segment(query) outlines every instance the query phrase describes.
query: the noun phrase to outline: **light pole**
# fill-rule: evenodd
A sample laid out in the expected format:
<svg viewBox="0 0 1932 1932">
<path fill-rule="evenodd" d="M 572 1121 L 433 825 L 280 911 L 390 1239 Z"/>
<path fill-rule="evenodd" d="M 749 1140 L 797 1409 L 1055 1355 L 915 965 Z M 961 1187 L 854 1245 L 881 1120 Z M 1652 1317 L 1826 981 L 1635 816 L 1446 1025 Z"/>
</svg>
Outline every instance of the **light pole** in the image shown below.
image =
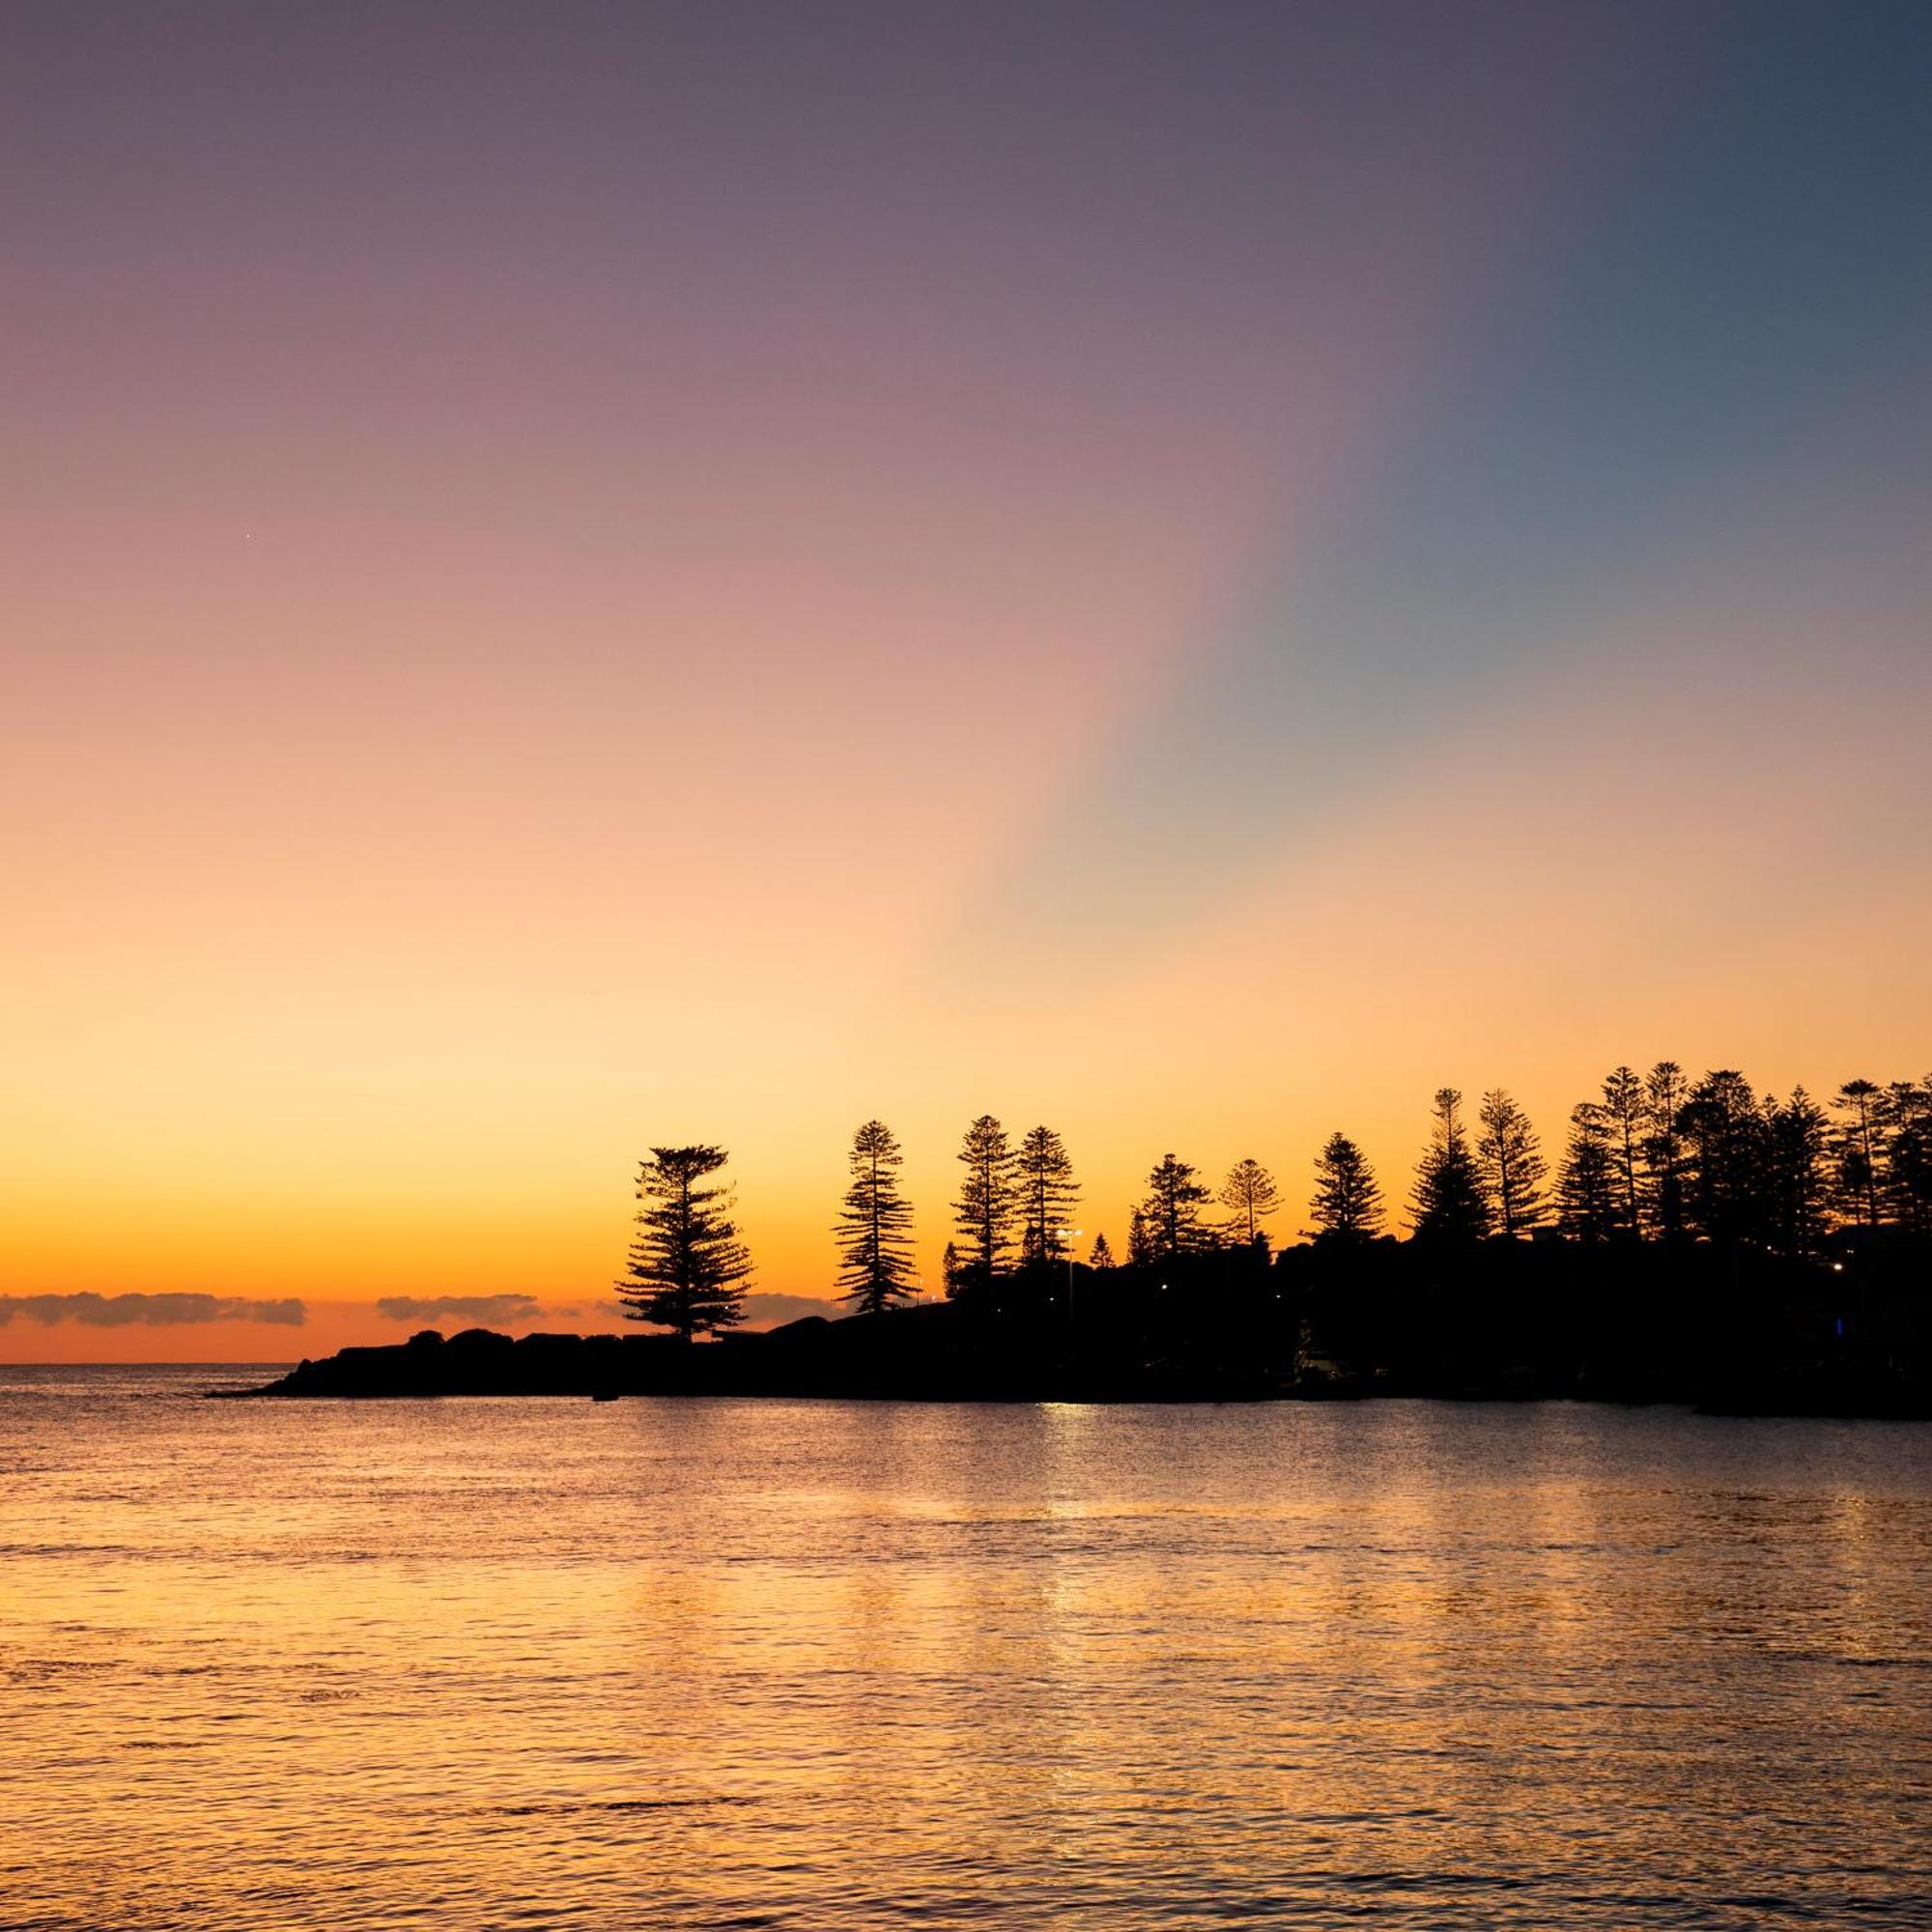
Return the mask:
<svg viewBox="0 0 1932 1932">
<path fill-rule="evenodd" d="M 1074 1256 L 1071 1242 L 1085 1234 L 1083 1229 L 1061 1227 L 1056 1229 L 1056 1234 L 1065 1238 L 1067 1247 L 1068 1323 L 1072 1328 L 1074 1313 Z"/>
</svg>

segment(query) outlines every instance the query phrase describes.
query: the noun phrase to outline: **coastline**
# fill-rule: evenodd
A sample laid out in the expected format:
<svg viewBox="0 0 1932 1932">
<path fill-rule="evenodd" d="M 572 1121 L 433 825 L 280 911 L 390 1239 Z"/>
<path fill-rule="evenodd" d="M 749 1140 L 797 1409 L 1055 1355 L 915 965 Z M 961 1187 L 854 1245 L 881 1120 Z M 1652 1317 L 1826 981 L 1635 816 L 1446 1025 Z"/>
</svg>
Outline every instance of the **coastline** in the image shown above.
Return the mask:
<svg viewBox="0 0 1932 1932">
<path fill-rule="evenodd" d="M 1711 1413 L 1932 1420 L 1932 1390 L 1909 1378 L 1821 1364 L 1696 1380 L 1665 1374 L 1609 1378 L 1504 1365 L 1478 1370 L 1463 1362 L 1439 1375 L 1307 1366 L 1286 1374 L 1228 1361 L 1108 1357 L 1008 1323 L 978 1319 L 952 1305 L 934 1305 L 878 1316 L 810 1317 L 776 1329 L 688 1345 L 663 1334 L 535 1333 L 517 1338 L 477 1327 L 447 1337 L 428 1329 L 401 1344 L 352 1348 L 300 1364 L 273 1382 L 256 1388 L 209 1391 L 211 1399 L 305 1398 L 384 1400 L 476 1396 L 613 1399 L 642 1396 L 811 1398 L 917 1402 L 1237 1403 L 1411 1399 L 1514 1402 L 1573 1400 L 1624 1405 L 1679 1404 Z"/>
</svg>

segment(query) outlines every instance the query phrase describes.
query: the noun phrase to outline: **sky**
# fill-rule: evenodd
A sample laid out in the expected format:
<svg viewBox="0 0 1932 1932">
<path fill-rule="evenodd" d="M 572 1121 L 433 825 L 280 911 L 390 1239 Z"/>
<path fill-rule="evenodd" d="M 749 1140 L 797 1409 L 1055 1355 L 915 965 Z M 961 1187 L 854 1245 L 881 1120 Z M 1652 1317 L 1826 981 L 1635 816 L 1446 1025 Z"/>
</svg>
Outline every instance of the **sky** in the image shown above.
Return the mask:
<svg viewBox="0 0 1932 1932">
<path fill-rule="evenodd" d="M 1214 1177 L 1252 1154 L 1279 1175 L 1294 1237 L 1320 1141 L 1349 1130 L 1402 1200 L 1437 1086 L 1513 1091 L 1550 1144 L 1611 1065 L 1740 1066 L 1766 1088 L 1918 1076 L 1932 1066 L 1932 10 L 1914 4 L 875 4 L 133 6 L 15 0 L 0 17 L 0 1360 L 285 1360 L 429 1326 L 610 1327 L 639 1158 L 655 1143 L 727 1145 L 764 1321 L 834 1292 L 833 1223 L 852 1129 L 875 1115 L 896 1129 L 931 1287 L 970 1118 L 1060 1129 L 1085 1187 L 1079 1222 L 1120 1246 L 1147 1168 L 1170 1150 Z"/>
</svg>

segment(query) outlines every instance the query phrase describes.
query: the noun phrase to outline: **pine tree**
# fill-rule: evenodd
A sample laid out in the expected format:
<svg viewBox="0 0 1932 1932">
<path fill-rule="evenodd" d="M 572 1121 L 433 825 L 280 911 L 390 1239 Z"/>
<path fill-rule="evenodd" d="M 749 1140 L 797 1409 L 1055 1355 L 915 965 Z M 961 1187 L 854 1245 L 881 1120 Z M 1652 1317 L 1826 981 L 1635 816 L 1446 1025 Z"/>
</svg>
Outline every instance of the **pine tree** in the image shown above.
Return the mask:
<svg viewBox="0 0 1932 1932">
<path fill-rule="evenodd" d="M 1886 1215 L 1902 1229 L 1919 1236 L 1932 1236 L 1932 1074 L 1921 1080 L 1891 1083 L 1887 1089 L 1883 1112 L 1884 1140 L 1881 1196 Z"/>
<path fill-rule="evenodd" d="M 850 1155 L 851 1180 L 842 1203 L 836 1231 L 842 1264 L 838 1280 L 844 1299 L 855 1303 L 857 1314 L 877 1314 L 914 1295 L 915 1265 L 910 1236 L 913 1209 L 899 1193 L 897 1172 L 903 1157 L 895 1136 L 881 1122 L 872 1119 L 855 1131 Z"/>
<path fill-rule="evenodd" d="M 1317 1185 L 1310 1211 L 1318 1235 L 1365 1238 L 1378 1232 L 1383 1217 L 1381 1190 L 1367 1160 L 1355 1143 L 1338 1131 L 1324 1145 L 1316 1160 Z"/>
<path fill-rule="evenodd" d="M 1015 1201 L 1012 1154 L 1006 1132 L 997 1119 L 987 1114 L 975 1120 L 967 1130 L 957 1158 L 966 1170 L 955 1208 L 955 1222 L 966 1249 L 961 1270 L 962 1292 L 989 1293 L 1012 1248 Z"/>
<path fill-rule="evenodd" d="M 1512 1238 L 1534 1228 L 1543 1217 L 1542 1193 L 1548 1171 L 1537 1137 L 1525 1113 L 1504 1090 L 1492 1090 L 1483 1097 L 1479 1117 L 1481 1130 L 1477 1143 L 1477 1160 L 1492 1219 L 1505 1237 Z"/>
<path fill-rule="evenodd" d="M 1200 1208 L 1209 1197 L 1209 1190 L 1198 1181 L 1196 1168 L 1169 1153 L 1149 1173 L 1149 1193 L 1141 1207 L 1154 1258 L 1167 1262 L 1208 1246 L 1208 1236 L 1200 1222 Z"/>
<path fill-rule="evenodd" d="M 752 1261 L 729 1215 L 736 1194 L 731 1187 L 701 1184 L 727 1163 L 728 1155 L 721 1147 L 655 1147 L 639 1169 L 636 1197 L 644 1204 L 635 1218 L 640 1230 L 630 1250 L 626 1280 L 615 1285 L 627 1318 L 671 1328 L 688 1344 L 698 1331 L 717 1333 L 742 1320 L 743 1282 L 752 1275 Z"/>
<path fill-rule="evenodd" d="M 1044 1126 L 1037 1126 L 1024 1136 L 1014 1161 L 1015 1186 L 1021 1216 L 1020 1257 L 1023 1264 L 1054 1264 L 1064 1257 L 1065 1228 L 1078 1196 L 1069 1157 L 1059 1134 Z"/>
<path fill-rule="evenodd" d="M 1681 1139 L 1687 1222 L 1697 1234 L 1715 1241 L 1760 1241 L 1769 1237 L 1771 1214 L 1767 1172 L 1768 1151 L 1765 1114 L 1747 1080 L 1736 1069 L 1712 1070 L 1691 1090 L 1676 1119 Z"/>
<path fill-rule="evenodd" d="M 1157 1258 L 1153 1236 L 1146 1215 L 1141 1208 L 1136 1207 L 1130 1211 L 1127 1256 L 1127 1265 L 1134 1267 L 1151 1266 Z"/>
<path fill-rule="evenodd" d="M 1634 1236 L 1641 1233 L 1640 1169 L 1646 1119 L 1643 1079 L 1628 1065 L 1620 1065 L 1602 1082 L 1603 1111 L 1615 1180 L 1616 1208 L 1611 1231 Z"/>
<path fill-rule="evenodd" d="M 1882 1118 L 1884 1094 L 1875 1083 L 1859 1077 L 1841 1085 L 1833 1103 L 1842 1117 L 1832 1131 L 1836 1204 L 1843 1218 L 1869 1228 L 1880 1225 L 1880 1200 L 1883 1149 Z"/>
<path fill-rule="evenodd" d="M 956 1298 L 967 1285 L 965 1264 L 954 1242 L 949 1241 L 943 1251 L 941 1267 L 944 1290 L 948 1298 Z"/>
<path fill-rule="evenodd" d="M 1674 1238 L 1684 1234 L 1686 1223 L 1684 1146 L 1679 1118 L 1688 1096 L 1687 1081 L 1678 1063 L 1661 1060 L 1646 1076 L 1642 1105 L 1645 1208 L 1652 1231 L 1662 1238 Z"/>
<path fill-rule="evenodd" d="M 1476 1162 L 1461 1116 L 1463 1094 L 1457 1090 L 1445 1088 L 1436 1092 L 1431 1139 L 1420 1161 L 1411 1200 L 1415 1238 L 1442 1242 L 1472 1242 L 1488 1236 L 1492 1226 Z"/>
<path fill-rule="evenodd" d="M 1090 1265 L 1095 1273 L 1111 1271 L 1117 1264 L 1110 1245 L 1104 1233 L 1098 1233 L 1095 1237 L 1090 1257 Z"/>
<path fill-rule="evenodd" d="M 1782 1107 L 1767 1100 L 1765 1114 L 1770 1183 L 1770 1238 L 1779 1251 L 1794 1258 L 1817 1254 L 1825 1235 L 1833 1182 L 1830 1171 L 1831 1133 L 1829 1118 L 1800 1085 Z"/>
<path fill-rule="evenodd" d="M 1557 1187 L 1558 1226 L 1567 1235 L 1588 1242 L 1602 1241 L 1622 1229 L 1627 1198 L 1625 1188 L 1629 1176 L 1622 1162 L 1619 1138 L 1620 1123 L 1610 1105 L 1583 1101 L 1573 1108 L 1569 1140 L 1560 1168 Z"/>
<path fill-rule="evenodd" d="M 1270 1172 L 1251 1156 L 1237 1161 L 1230 1170 L 1219 1195 L 1219 1204 L 1229 1210 L 1229 1234 L 1252 1248 L 1259 1236 L 1264 1237 L 1264 1222 L 1281 1208 L 1279 1189 Z"/>
</svg>

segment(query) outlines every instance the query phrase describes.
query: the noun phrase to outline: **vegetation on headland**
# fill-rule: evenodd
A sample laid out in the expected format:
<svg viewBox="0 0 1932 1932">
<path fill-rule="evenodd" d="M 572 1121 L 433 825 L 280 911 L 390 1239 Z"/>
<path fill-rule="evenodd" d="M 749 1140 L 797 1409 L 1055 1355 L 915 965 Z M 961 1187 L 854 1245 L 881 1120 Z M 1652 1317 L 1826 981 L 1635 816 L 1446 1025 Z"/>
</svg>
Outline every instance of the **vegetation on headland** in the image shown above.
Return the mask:
<svg viewBox="0 0 1932 1932">
<path fill-rule="evenodd" d="M 751 1269 L 717 1147 L 656 1147 L 639 1171 L 638 1235 L 619 1292 L 629 1312 L 660 1337 L 420 1337 L 403 1349 L 354 1350 L 298 1371 L 278 1392 L 389 1393 L 477 1391 L 794 1393 L 971 1399 L 1434 1395 L 1558 1395 L 1693 1401 L 1719 1407 L 1932 1413 L 1932 1082 L 1846 1082 L 1827 1108 L 1805 1095 L 1764 1096 L 1729 1068 L 1692 1081 L 1667 1061 L 1642 1075 L 1620 1065 L 1573 1113 L 1553 1173 L 1531 1122 L 1504 1091 L 1489 1092 L 1471 1115 L 1458 1091 L 1441 1089 L 1409 1191 L 1406 1237 L 1391 1235 L 1382 1187 L 1357 1145 L 1338 1131 L 1319 1149 L 1303 1237 L 1276 1251 L 1268 1224 L 1283 1212 L 1280 1184 L 1257 1159 L 1238 1160 L 1217 1191 L 1173 1152 L 1152 1165 L 1119 1260 L 1102 1233 L 1079 1259 L 1074 1169 L 1060 1135 L 1041 1125 L 1013 1140 L 994 1116 L 978 1117 L 963 1135 L 943 1302 L 919 1302 L 898 1142 L 877 1120 L 857 1129 L 837 1221 L 840 1289 L 856 1319 L 809 1319 L 764 1336 L 735 1332 Z"/>
</svg>

